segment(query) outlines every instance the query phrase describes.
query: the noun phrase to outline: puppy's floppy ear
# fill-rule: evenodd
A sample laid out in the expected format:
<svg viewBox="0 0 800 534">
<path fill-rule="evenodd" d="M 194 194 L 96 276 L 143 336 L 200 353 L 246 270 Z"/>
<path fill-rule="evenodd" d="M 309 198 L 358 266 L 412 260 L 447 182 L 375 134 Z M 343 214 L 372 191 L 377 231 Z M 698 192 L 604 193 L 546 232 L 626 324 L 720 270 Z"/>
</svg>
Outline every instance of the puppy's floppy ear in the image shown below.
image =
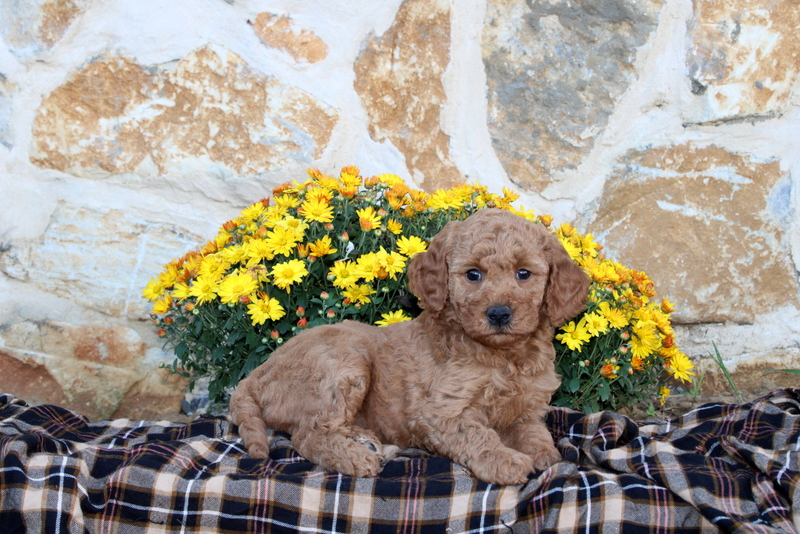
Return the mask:
<svg viewBox="0 0 800 534">
<path fill-rule="evenodd" d="M 451 246 L 452 237 L 461 221 L 450 221 L 445 226 L 433 239 L 426 251 L 415 255 L 412 259 L 407 271 L 409 290 L 419 298 L 419 304 L 421 308 L 429 310 L 434 316 L 438 316 L 444 308 L 448 298 L 448 268 L 446 259 Z"/>
<path fill-rule="evenodd" d="M 548 234 L 548 248 L 550 259 L 550 272 L 544 300 L 546 313 L 552 325 L 557 328 L 585 309 L 590 281 L 588 275 L 578 266 L 574 263 L 565 249 L 555 236 Z"/>
</svg>

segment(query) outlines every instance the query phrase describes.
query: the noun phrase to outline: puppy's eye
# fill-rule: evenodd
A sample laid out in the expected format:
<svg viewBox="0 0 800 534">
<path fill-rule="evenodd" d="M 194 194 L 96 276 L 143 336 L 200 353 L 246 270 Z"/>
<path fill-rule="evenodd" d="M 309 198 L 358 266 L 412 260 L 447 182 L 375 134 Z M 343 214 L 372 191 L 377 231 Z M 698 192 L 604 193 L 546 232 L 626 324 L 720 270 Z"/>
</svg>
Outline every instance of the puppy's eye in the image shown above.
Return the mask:
<svg viewBox="0 0 800 534">
<path fill-rule="evenodd" d="M 466 277 L 468 281 L 475 282 L 480 281 L 482 278 L 482 273 L 477 269 L 471 269 L 466 272 L 465 277 Z"/>
<path fill-rule="evenodd" d="M 532 273 L 529 271 L 525 269 L 519 269 L 516 274 L 516 278 L 519 280 L 527 280 L 531 277 Z"/>
</svg>

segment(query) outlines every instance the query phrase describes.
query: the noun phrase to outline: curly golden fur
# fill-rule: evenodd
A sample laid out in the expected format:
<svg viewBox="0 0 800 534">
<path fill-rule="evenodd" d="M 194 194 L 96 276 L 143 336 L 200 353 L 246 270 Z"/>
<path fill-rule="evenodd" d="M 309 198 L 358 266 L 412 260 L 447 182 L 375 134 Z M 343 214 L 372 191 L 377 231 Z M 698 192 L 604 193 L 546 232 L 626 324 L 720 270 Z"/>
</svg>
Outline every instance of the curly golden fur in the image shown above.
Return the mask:
<svg viewBox="0 0 800 534">
<path fill-rule="evenodd" d="M 291 339 L 239 384 L 231 400 L 231 415 L 252 457 L 267 457 L 266 426 L 292 434 L 292 444 L 302 456 L 329 470 L 355 476 L 375 476 L 397 448 L 422 447 L 469 468 L 478 479 L 495 484 L 522 484 L 534 470 L 543 470 L 561 458 L 543 421 L 551 396 L 560 383 L 554 369 L 553 330 L 584 309 L 589 282 L 585 273 L 571 261 L 563 246 L 543 227 L 503 210 L 485 209 L 462 221 L 451 222 L 433 239 L 427 251 L 414 257 L 408 268 L 409 288 L 419 299 L 424 312 L 412 321 L 377 327 L 350 321 L 312 328 Z"/>
</svg>

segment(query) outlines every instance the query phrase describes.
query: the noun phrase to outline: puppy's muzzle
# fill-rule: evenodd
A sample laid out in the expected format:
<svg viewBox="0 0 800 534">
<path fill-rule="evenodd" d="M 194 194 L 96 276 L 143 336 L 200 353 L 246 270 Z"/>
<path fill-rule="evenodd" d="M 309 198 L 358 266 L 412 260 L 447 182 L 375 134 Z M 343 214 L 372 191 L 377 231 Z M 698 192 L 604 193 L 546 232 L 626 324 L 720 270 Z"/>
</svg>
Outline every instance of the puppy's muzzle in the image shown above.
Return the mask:
<svg viewBox="0 0 800 534">
<path fill-rule="evenodd" d="M 496 305 L 489 308 L 486 313 L 487 319 L 490 325 L 497 328 L 501 328 L 506 326 L 511 322 L 512 316 L 512 312 L 511 308 L 505 305 Z"/>
</svg>

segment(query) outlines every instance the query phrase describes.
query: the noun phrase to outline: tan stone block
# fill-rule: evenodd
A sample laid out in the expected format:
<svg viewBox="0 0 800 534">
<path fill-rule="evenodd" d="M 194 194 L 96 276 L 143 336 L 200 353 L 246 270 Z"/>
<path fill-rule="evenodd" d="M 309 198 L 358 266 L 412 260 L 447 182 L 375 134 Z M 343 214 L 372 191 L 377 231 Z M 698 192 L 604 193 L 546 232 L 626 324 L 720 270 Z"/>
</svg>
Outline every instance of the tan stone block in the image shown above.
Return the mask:
<svg viewBox="0 0 800 534">
<path fill-rule="evenodd" d="M 753 0 L 694 0 L 693 18 L 689 30 L 690 45 L 687 55 L 687 67 L 696 101 L 684 113 L 685 121 L 692 123 L 718 123 L 727 121 L 777 117 L 786 110 L 800 69 L 800 40 L 797 35 L 797 29 L 800 25 L 800 11 L 795 0 L 782 0 L 766 3 Z"/>
<path fill-rule="evenodd" d="M 13 348 L 6 346 L 0 352 L 0 389 L 28 401 L 27 395 L 31 395 L 34 403 L 55 404 L 74 410 L 91 419 L 106 419 L 116 410 L 123 399 L 126 392 L 140 377 L 132 371 L 70 358 L 62 358 L 35 351 Z M 32 388 L 31 383 L 37 386 L 45 389 Z"/>
<path fill-rule="evenodd" d="M 450 2 L 443 0 L 405 0 L 399 9 L 393 24 L 382 36 L 371 36 L 366 40 L 354 66 L 356 77 L 354 85 L 370 118 L 369 133 L 378 142 L 388 140 L 404 155 L 408 169 L 427 191 L 447 187 L 465 179 L 450 157 L 449 138 L 441 129 L 441 109 L 446 100 L 441 78 L 450 61 Z"/>
<path fill-rule="evenodd" d="M 98 211 L 61 203 L 56 209 L 44 234 L 38 239 L 8 243 L 0 253 L 0 270 L 10 277 L 35 284 L 39 288 L 115 317 L 126 316 L 141 317 L 149 313 L 149 305 L 141 296 L 141 291 L 150 279 L 161 271 L 163 265 L 182 253 L 197 247 L 205 240 L 187 230 L 136 219 L 116 210 Z"/>
<path fill-rule="evenodd" d="M 66 31 L 79 16 L 84 13 L 90 4 L 90 0 L 19 0 L 0 3 L 0 32 L 6 45 L 16 54 L 23 57 L 35 56 L 51 48 L 55 44 L 61 40 Z"/>
<path fill-rule="evenodd" d="M 595 140 L 603 131 L 616 105 L 636 77 L 635 62 L 637 50 L 647 43 L 654 34 L 663 0 L 601 0 L 592 2 L 504 0 L 488 0 L 483 32 L 482 53 L 487 79 L 489 130 L 495 152 L 512 181 L 529 190 L 542 191 L 554 172 L 577 167 L 593 148 Z"/>
<path fill-rule="evenodd" d="M 327 57 L 328 47 L 322 39 L 309 30 L 301 30 L 297 32 L 294 28 L 291 18 L 284 16 L 279 16 L 264 12 L 258 14 L 251 23 L 254 30 L 263 43 L 268 46 L 282 50 L 291 55 L 296 62 L 316 63 L 323 60 Z"/>
<path fill-rule="evenodd" d="M 748 323 L 765 310 L 800 304 L 798 285 L 788 250 L 787 225 L 776 223 L 791 215 L 780 212 L 790 190 L 781 186 L 788 180 L 777 161 L 763 161 L 715 147 L 701 148 L 686 144 L 632 151 L 624 157 L 606 185 L 588 229 L 606 246 L 609 256 L 637 270 L 644 270 L 655 283 L 659 293 L 677 304 L 676 322 L 731 322 Z"/>
<path fill-rule="evenodd" d="M 0 391 L 14 395 L 34 405 L 47 404 L 53 404 L 61 406 L 69 405 L 70 400 L 59 383 L 52 375 L 46 366 L 30 358 L 19 358 L 0 348 Z"/>
<path fill-rule="evenodd" d="M 25 321 L 6 325 L 2 329 L 2 337 L 6 346 L 33 350 L 58 358 L 72 358 L 100 364 L 129 369 L 133 371 L 137 371 L 148 347 L 140 336 L 128 328 L 116 325 L 105 327 L 76 325 L 54 321 Z"/>
<path fill-rule="evenodd" d="M 56 404 L 76 411 L 93 420 L 106 419 L 117 413 L 164 413 L 179 410 L 184 383 L 179 377 L 167 378 L 161 370 L 147 369 L 145 344 L 135 332 L 122 326 L 80 325 L 51 321 L 21 321 L 0 326 L 0 391 L 13 394 L 34 404 Z M 120 407 L 130 401 L 131 407 Z"/>
<path fill-rule="evenodd" d="M 184 160 L 203 158 L 239 174 L 257 174 L 279 169 L 293 163 L 309 163 L 321 155 L 338 120 L 337 112 L 304 92 L 253 70 L 237 55 L 225 50 L 208 46 L 195 51 L 172 67 L 140 65 L 128 57 L 100 57 L 73 74 L 72 78 L 48 95 L 37 112 L 33 127 L 34 140 L 30 160 L 37 165 L 90 178 L 102 178 L 114 173 L 139 172 L 146 176 L 153 165 L 160 176 L 179 166 Z"/>
<path fill-rule="evenodd" d="M 179 413 L 181 406 L 181 401 L 184 399 L 188 380 L 176 374 L 171 374 L 163 369 L 152 369 L 143 379 L 132 386 L 118 407 L 111 416 L 111 418 L 122 418 L 152 420 L 166 414 L 172 414 Z"/>
</svg>

